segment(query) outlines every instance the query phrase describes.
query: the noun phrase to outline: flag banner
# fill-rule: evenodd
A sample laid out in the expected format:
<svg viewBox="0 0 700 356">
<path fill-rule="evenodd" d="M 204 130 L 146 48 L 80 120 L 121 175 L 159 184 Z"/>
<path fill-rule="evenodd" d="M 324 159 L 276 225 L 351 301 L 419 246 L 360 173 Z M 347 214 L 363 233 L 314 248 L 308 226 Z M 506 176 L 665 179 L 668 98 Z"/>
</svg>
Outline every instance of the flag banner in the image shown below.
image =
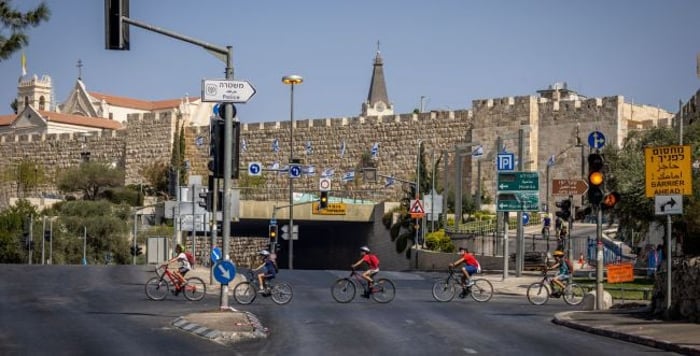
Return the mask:
<svg viewBox="0 0 700 356">
<path fill-rule="evenodd" d="M 340 158 L 343 158 L 345 154 L 346 150 L 346 144 L 344 140 L 341 144 L 340 149 Z"/>
<path fill-rule="evenodd" d="M 244 138 L 241 142 L 241 151 L 243 152 L 247 152 L 247 143 L 245 139 Z"/>
<path fill-rule="evenodd" d="M 279 169 L 279 162 L 275 161 L 271 166 L 270 168 L 273 170 L 275 170 Z"/>
<path fill-rule="evenodd" d="M 483 146 L 481 145 L 479 145 L 473 150 L 472 155 L 476 157 L 482 156 L 484 153 Z"/>
<path fill-rule="evenodd" d="M 343 174 L 342 180 L 345 182 L 349 182 L 354 180 L 355 176 L 355 171 L 348 171 Z"/>
<path fill-rule="evenodd" d="M 311 141 L 307 141 L 306 146 L 305 144 L 305 149 L 306 155 L 311 155 L 313 153 L 313 149 Z"/>
<path fill-rule="evenodd" d="M 315 167 L 313 166 L 307 166 L 302 168 L 302 172 L 304 175 L 311 176 L 315 176 Z"/>
<path fill-rule="evenodd" d="M 279 142 L 277 138 L 273 140 L 272 147 L 273 152 L 278 153 L 279 151 Z"/>
<path fill-rule="evenodd" d="M 386 177 L 385 185 L 385 189 L 387 187 L 393 186 L 395 182 L 395 180 L 393 176 L 389 176 L 391 177 Z"/>
<path fill-rule="evenodd" d="M 379 143 L 377 142 L 375 142 L 372 147 L 371 150 L 371 155 L 372 159 L 378 159 Z"/>
<path fill-rule="evenodd" d="M 333 176 L 334 174 L 334 169 L 330 168 L 325 168 L 327 169 L 324 169 L 321 175 L 321 177 L 328 178 Z"/>
</svg>

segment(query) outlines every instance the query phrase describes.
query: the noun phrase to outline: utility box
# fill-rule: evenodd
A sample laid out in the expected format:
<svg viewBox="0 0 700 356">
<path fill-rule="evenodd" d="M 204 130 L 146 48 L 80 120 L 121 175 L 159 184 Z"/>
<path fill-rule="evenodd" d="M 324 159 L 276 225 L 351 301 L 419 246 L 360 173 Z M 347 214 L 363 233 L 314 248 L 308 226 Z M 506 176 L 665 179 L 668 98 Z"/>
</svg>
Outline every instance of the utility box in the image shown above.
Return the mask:
<svg viewBox="0 0 700 356">
<path fill-rule="evenodd" d="M 147 241 L 146 253 L 147 257 L 147 264 L 158 264 L 162 263 L 170 258 L 169 238 L 165 237 L 150 237 Z"/>
</svg>

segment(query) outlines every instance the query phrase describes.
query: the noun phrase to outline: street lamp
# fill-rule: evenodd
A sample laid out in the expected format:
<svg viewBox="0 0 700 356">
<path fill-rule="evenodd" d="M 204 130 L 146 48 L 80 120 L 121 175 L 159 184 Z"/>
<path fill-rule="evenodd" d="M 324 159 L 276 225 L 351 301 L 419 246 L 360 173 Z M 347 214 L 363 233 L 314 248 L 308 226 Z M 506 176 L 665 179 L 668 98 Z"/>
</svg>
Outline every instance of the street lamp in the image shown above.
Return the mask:
<svg viewBox="0 0 700 356">
<path fill-rule="evenodd" d="M 282 78 L 282 82 L 287 85 L 290 85 L 290 153 L 289 166 L 291 170 L 291 164 L 294 163 L 294 138 L 293 134 L 294 124 L 294 86 L 303 83 L 303 77 L 296 75 L 287 75 Z M 289 269 L 293 270 L 293 241 L 294 235 L 293 212 L 293 179 L 290 173 L 289 176 L 289 227 L 290 231 L 289 246 Z"/>
</svg>

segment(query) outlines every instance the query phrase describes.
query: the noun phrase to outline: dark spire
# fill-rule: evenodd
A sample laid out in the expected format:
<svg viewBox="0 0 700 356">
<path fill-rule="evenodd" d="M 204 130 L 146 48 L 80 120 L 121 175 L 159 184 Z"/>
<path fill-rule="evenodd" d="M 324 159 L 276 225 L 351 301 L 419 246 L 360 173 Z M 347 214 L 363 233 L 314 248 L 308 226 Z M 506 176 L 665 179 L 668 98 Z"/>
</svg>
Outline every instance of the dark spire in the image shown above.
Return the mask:
<svg viewBox="0 0 700 356">
<path fill-rule="evenodd" d="M 372 76 L 367 101 L 370 107 L 374 106 L 374 104 L 380 101 L 389 106 L 389 102 L 383 70 L 383 60 L 380 53 L 379 46 L 379 42 L 377 42 L 377 51 L 374 63 Z"/>
</svg>

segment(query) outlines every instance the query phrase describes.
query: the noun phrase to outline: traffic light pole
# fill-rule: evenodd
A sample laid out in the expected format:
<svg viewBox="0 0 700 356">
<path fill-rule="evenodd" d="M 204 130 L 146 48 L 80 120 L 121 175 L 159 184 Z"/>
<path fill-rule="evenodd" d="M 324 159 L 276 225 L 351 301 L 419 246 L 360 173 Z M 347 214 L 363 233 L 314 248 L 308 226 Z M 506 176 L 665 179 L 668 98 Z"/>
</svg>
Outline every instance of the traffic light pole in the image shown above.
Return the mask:
<svg viewBox="0 0 700 356">
<path fill-rule="evenodd" d="M 596 211 L 597 220 L 596 227 L 596 244 L 597 248 L 596 257 L 596 299 L 596 310 L 603 310 L 604 292 L 603 282 L 604 274 L 603 246 L 602 237 L 602 210 L 599 203 L 593 206 Z"/>
</svg>

